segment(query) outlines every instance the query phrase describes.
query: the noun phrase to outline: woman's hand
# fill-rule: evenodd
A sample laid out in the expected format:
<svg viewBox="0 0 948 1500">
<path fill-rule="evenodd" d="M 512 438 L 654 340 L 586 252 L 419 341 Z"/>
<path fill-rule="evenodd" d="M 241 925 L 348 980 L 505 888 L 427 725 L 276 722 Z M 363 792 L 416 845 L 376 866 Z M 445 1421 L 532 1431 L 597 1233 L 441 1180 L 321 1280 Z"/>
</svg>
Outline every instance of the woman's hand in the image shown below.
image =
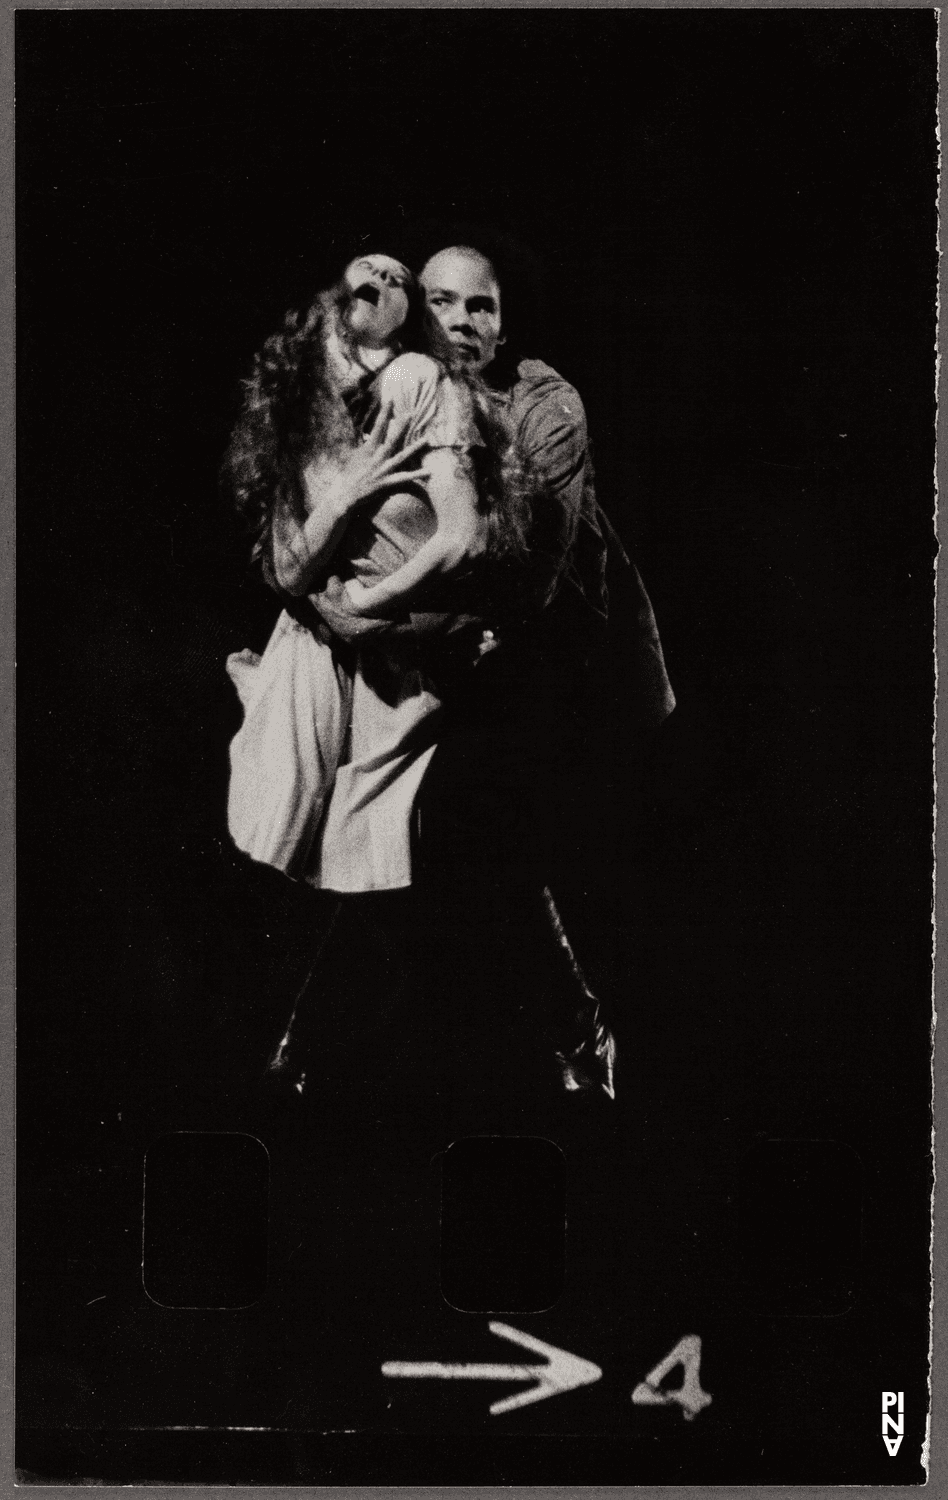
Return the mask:
<svg viewBox="0 0 948 1500">
<path fill-rule="evenodd" d="M 410 414 L 396 418 L 390 403 L 382 408 L 370 434 L 341 463 L 328 465 L 318 458 L 309 464 L 303 472 L 306 510 L 311 515 L 318 511 L 336 521 L 344 520 L 356 508 L 384 492 L 409 483 L 424 483 L 431 477 L 428 468 L 406 468 L 406 462 L 420 453 L 428 444 L 424 437 L 398 449 L 411 419 Z"/>
<path fill-rule="evenodd" d="M 428 498 L 435 515 L 436 530 L 402 566 L 369 587 L 362 586 L 353 597 L 353 608 L 361 615 L 386 617 L 404 613 L 409 600 L 425 585 L 458 576 L 473 565 L 486 549 L 486 528 L 477 511 L 477 494 L 470 462 L 449 447 L 432 450 L 429 466 L 431 477 L 428 487 Z"/>
<path fill-rule="evenodd" d="M 286 506 L 275 511 L 272 533 L 274 570 L 280 587 L 295 596 L 305 592 L 314 575 L 330 562 L 343 536 L 350 514 L 359 506 L 389 490 L 412 484 L 427 484 L 431 471 L 426 467 L 408 469 L 405 464 L 429 444 L 423 437 L 395 452 L 404 435 L 411 417 L 395 417 L 390 403 L 383 408 L 371 434 L 341 461 L 318 455 L 302 473 L 306 519 L 301 526 Z"/>
</svg>

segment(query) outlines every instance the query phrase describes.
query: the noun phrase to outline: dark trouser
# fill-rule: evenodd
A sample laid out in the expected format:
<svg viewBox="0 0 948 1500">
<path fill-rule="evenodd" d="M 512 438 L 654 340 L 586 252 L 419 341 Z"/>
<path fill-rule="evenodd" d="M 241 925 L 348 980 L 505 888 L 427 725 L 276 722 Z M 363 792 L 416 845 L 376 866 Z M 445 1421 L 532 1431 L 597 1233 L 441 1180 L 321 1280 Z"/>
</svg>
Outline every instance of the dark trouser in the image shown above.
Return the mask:
<svg viewBox="0 0 948 1500">
<path fill-rule="evenodd" d="M 466 982 L 475 984 L 489 954 L 490 982 L 496 986 L 509 974 L 510 1000 L 533 1008 L 535 1028 L 557 1049 L 569 1050 L 581 1041 L 595 1005 L 559 923 L 555 903 L 560 891 L 576 887 L 583 840 L 584 809 L 597 794 L 593 750 L 595 663 L 600 650 L 587 623 L 583 646 L 566 612 L 552 612 L 533 629 L 482 658 L 447 709 L 444 728 L 418 800 L 417 893 L 445 936 L 443 953 L 466 966 Z"/>
<path fill-rule="evenodd" d="M 482 658 L 448 697 L 437 749 L 421 789 L 418 810 L 420 833 L 419 864 L 423 879 L 437 872 L 455 879 L 488 878 L 543 886 L 555 869 L 569 859 L 594 771 L 591 748 L 596 715 L 595 670 L 603 649 L 587 621 L 581 641 L 568 613 L 553 606 L 533 625 Z"/>
</svg>

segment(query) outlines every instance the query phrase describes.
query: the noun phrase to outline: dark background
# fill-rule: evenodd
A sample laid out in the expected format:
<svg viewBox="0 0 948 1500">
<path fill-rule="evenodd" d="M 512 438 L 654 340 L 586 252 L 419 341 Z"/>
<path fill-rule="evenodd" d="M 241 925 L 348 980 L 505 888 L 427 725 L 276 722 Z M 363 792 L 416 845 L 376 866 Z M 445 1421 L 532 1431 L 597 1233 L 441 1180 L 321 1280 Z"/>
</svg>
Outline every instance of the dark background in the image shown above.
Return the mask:
<svg viewBox="0 0 948 1500">
<path fill-rule="evenodd" d="M 20 596 L 19 1412 L 22 1468 L 35 1476 L 367 1482 L 918 1482 L 927 1344 L 935 210 L 935 18 L 919 12 L 21 12 L 17 13 Z M 405 1094 L 367 1091 L 372 1008 L 330 1013 L 321 1100 L 298 1122 L 254 1104 L 252 1085 L 323 928 L 308 893 L 236 858 L 225 829 L 226 745 L 240 718 L 221 664 L 228 651 L 264 642 L 275 613 L 217 490 L 216 472 L 253 349 L 359 248 L 418 255 L 451 238 L 459 221 L 514 240 L 539 292 L 525 336 L 584 396 L 603 501 L 652 593 L 679 708 L 634 761 L 621 715 L 600 727 L 601 770 L 584 791 L 595 860 L 575 878 L 590 902 L 583 958 L 619 1008 L 624 1064 L 615 1111 L 523 1103 L 518 1116 L 475 1123 L 559 1140 L 573 1184 L 567 1302 L 521 1325 L 603 1365 L 604 1383 L 503 1419 L 486 1418 L 487 1389 L 408 1382 L 379 1394 L 381 1358 L 513 1358 L 437 1299 L 437 1154 L 463 1127 Z M 271 1300 L 247 1314 L 167 1312 L 141 1291 L 141 1163 L 149 1143 L 174 1129 L 247 1131 L 266 1141 L 271 1160 Z M 823 1197 L 862 1198 L 858 1290 L 817 1314 L 767 1313 L 760 1151 L 782 1140 L 829 1142 L 816 1171 Z M 696 1423 L 628 1404 L 631 1388 L 686 1331 L 705 1339 L 702 1381 L 717 1399 Z M 907 1439 L 892 1461 L 879 1437 L 881 1389 L 906 1389 Z M 289 1427 L 282 1438 L 139 1432 L 165 1425 Z M 364 992 L 395 982 L 377 954 L 364 975 Z"/>
</svg>

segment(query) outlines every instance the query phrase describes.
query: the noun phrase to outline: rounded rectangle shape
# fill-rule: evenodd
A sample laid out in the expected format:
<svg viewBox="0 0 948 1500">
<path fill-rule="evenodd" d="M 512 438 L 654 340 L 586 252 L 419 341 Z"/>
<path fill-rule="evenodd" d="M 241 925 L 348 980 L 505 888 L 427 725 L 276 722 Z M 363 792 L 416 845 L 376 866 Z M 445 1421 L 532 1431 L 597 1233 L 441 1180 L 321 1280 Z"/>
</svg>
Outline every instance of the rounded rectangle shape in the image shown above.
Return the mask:
<svg viewBox="0 0 948 1500">
<path fill-rule="evenodd" d="M 161 1137 L 145 1152 L 142 1281 L 148 1297 L 163 1306 L 175 1308 L 236 1309 L 258 1302 L 266 1289 L 268 1213 L 269 1157 L 264 1144 L 249 1134 L 226 1132 L 178 1132 Z"/>
<path fill-rule="evenodd" d="M 445 1300 L 462 1312 L 532 1313 L 546 1310 L 556 1303 L 564 1287 L 566 1226 L 565 1159 L 558 1145 L 538 1137 L 469 1137 L 452 1143 L 444 1155 L 442 1175 L 441 1288 Z"/>
</svg>

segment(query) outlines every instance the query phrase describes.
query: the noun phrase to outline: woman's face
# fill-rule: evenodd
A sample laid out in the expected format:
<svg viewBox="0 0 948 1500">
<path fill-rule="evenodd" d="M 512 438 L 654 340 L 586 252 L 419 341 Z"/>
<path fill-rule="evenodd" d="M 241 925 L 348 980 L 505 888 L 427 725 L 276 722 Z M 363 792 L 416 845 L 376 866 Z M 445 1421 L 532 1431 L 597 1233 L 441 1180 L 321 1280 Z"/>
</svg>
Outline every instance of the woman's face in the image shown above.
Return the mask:
<svg viewBox="0 0 948 1500">
<path fill-rule="evenodd" d="M 343 279 L 353 294 L 346 321 L 350 332 L 359 346 L 377 349 L 387 348 L 407 318 L 409 308 L 408 287 L 412 280 L 411 273 L 401 263 L 385 255 L 373 254 L 358 258 L 347 267 Z"/>
</svg>

